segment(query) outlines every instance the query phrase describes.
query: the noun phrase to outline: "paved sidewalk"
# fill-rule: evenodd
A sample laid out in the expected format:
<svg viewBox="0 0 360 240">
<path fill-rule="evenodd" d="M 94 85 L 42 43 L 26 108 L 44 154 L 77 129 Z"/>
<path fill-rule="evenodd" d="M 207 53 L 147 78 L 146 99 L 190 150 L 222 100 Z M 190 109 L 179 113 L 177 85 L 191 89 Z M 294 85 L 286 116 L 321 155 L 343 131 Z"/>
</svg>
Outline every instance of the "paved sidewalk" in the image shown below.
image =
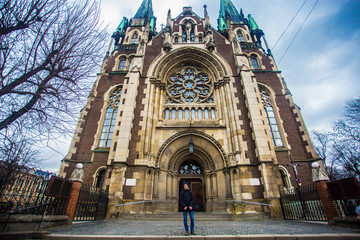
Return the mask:
<svg viewBox="0 0 360 240">
<path fill-rule="evenodd" d="M 287 220 L 272 220 L 225 221 L 195 221 L 195 232 L 199 235 L 260 235 L 275 235 L 282 234 L 291 235 L 314 234 L 348 234 L 355 233 L 359 234 L 359 232 L 353 229 L 331 226 L 323 222 L 310 222 Z M 184 235 L 184 229 L 182 220 L 176 221 L 151 221 L 127 220 L 118 219 L 114 220 L 106 220 L 91 222 L 74 223 L 70 226 L 63 226 L 47 229 L 50 233 L 68 235 L 110 235 L 133 236 L 180 236 Z"/>
</svg>

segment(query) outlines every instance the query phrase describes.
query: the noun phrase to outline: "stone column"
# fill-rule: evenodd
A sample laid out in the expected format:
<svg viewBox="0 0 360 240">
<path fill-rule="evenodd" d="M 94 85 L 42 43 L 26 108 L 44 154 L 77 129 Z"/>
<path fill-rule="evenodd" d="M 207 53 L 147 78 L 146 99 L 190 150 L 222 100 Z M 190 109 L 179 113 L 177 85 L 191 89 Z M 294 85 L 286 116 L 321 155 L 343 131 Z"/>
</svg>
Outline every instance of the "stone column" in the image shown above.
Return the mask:
<svg viewBox="0 0 360 240">
<path fill-rule="evenodd" d="M 212 185 L 213 198 L 216 198 L 217 200 L 218 196 L 217 183 L 217 177 L 216 173 L 212 173 L 211 176 L 212 183 L 211 187 Z"/>
<path fill-rule="evenodd" d="M 160 171 L 159 169 L 155 169 L 154 176 L 155 174 L 154 179 L 154 183 L 153 198 L 154 198 L 158 199 L 159 197 L 158 187 L 159 183 L 159 179 Z"/>
<path fill-rule="evenodd" d="M 226 198 L 228 199 L 232 199 L 231 185 L 230 176 L 230 171 L 229 169 L 225 169 L 224 172 L 225 177 L 226 181 Z"/>
<path fill-rule="evenodd" d="M 168 173 L 167 175 L 166 194 L 166 199 L 171 199 L 172 189 L 172 177 L 170 173 Z"/>
</svg>

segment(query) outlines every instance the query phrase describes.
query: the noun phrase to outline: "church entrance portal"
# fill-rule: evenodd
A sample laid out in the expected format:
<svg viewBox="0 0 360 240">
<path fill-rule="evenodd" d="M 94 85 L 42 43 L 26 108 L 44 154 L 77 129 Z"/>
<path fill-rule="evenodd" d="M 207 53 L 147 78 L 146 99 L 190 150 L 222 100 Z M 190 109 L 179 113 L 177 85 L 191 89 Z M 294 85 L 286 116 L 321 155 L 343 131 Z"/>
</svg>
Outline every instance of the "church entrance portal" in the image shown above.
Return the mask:
<svg viewBox="0 0 360 240">
<path fill-rule="evenodd" d="M 180 193 L 183 189 L 183 186 L 185 182 L 189 183 L 189 186 L 193 193 L 194 197 L 194 211 L 201 212 L 205 211 L 205 206 L 204 202 L 205 190 L 203 182 L 201 178 L 183 178 L 180 180 L 179 187 L 179 195 L 180 197 Z M 183 211 L 183 209 L 181 209 L 180 203 L 180 199 L 179 202 L 179 211 Z"/>
</svg>

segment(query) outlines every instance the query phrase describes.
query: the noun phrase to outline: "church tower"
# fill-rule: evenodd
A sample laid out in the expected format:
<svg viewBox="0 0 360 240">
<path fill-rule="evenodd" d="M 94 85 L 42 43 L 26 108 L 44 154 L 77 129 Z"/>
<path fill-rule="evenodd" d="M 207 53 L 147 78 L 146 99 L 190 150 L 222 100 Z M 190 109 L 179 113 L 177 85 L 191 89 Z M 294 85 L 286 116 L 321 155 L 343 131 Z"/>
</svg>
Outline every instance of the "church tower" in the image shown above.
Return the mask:
<svg viewBox="0 0 360 240">
<path fill-rule="evenodd" d="M 99 74 L 82 112 L 68 153 L 61 163 L 60 175 L 69 177 L 76 164 L 83 163 L 85 175 L 84 183 L 109 190 L 108 218 L 121 213 L 173 212 L 179 210 L 179 193 L 184 181 L 189 182 L 195 196 L 195 210 L 210 212 L 234 212 L 233 201 L 244 201 L 261 203 L 246 205 L 244 213 L 258 213 L 275 217 L 282 215 L 279 202 L 280 191 L 312 182 L 311 162 L 321 162 L 314 149 L 299 110 L 294 102 L 269 49 L 263 32 L 250 14 L 246 18 L 242 10 L 238 11 L 230 0 L 221 0 L 217 30 L 211 25 L 205 4 L 203 18 L 193 12 L 191 7 L 184 7 L 182 12 L 173 19 L 169 9 L 165 27 L 158 32 L 155 27 L 156 23 L 151 0 L 144 0 L 132 20 L 124 17 L 112 37 L 112 41 Z M 147 201 L 147 204 L 135 204 L 117 208 L 121 202 Z"/>
</svg>

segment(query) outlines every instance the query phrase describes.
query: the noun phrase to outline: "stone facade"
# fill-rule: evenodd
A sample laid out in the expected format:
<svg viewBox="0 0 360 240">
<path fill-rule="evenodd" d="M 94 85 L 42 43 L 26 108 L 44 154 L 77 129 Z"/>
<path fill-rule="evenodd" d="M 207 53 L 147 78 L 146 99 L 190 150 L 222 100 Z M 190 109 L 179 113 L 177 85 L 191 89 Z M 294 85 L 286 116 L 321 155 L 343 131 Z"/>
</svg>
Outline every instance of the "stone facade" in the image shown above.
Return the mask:
<svg viewBox="0 0 360 240">
<path fill-rule="evenodd" d="M 135 212 L 140 213 L 178 211 L 180 189 L 182 181 L 189 181 L 197 192 L 198 210 L 210 212 L 234 212 L 233 201 L 248 201 L 275 205 L 272 209 L 262 205 L 248 205 L 243 212 L 269 212 L 275 217 L 279 215 L 279 191 L 297 186 L 296 177 L 304 184 L 312 183 L 311 163 L 319 159 L 314 150 L 299 109 L 295 104 L 270 52 L 262 47 L 266 41 L 260 29 L 254 29 L 253 18 L 245 18 L 241 12 L 234 21 L 231 17 L 223 18 L 225 24 L 217 30 L 211 27 L 206 9 L 204 19 L 192 12 L 191 7 L 185 7 L 182 13 L 172 20 L 170 10 L 165 28 L 158 32 L 153 29 L 154 18 L 150 10 L 146 16 L 138 15 L 129 21 L 124 19 L 113 36 L 115 40 L 114 50 L 108 53 L 88 99 L 88 103 L 82 111 L 69 152 L 62 162 L 60 172 L 62 176 L 69 177 L 78 162 L 84 164 L 84 183 L 102 187 L 109 191 L 108 217 L 120 212 Z M 147 204 L 135 204 L 118 207 L 119 204 L 146 200 Z M 190 153 L 189 143 L 191 138 L 195 149 Z"/>
</svg>

